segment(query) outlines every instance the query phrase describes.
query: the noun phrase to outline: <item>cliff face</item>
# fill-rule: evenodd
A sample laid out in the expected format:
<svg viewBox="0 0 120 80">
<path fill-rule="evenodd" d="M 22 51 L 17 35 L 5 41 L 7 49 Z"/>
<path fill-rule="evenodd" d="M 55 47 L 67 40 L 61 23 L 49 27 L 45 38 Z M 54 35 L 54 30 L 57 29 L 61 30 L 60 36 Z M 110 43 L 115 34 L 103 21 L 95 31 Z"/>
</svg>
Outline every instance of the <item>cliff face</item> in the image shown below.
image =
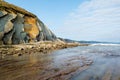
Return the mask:
<svg viewBox="0 0 120 80">
<path fill-rule="evenodd" d="M 35 15 L 23 9 L 8 3 L 3 1 L 0 1 L 0 44 L 16 44 L 25 43 L 34 42 L 42 40 L 48 40 L 53 41 L 57 39 L 57 37 L 45 26 L 43 22 L 38 19 Z"/>
</svg>

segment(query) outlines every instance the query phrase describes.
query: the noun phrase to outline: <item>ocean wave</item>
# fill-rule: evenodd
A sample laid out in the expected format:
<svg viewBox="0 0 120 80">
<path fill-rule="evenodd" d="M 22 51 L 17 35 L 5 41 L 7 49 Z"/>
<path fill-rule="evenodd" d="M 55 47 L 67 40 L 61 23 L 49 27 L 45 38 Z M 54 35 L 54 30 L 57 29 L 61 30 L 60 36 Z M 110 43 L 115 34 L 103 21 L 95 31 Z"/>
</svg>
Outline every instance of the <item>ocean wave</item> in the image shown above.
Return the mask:
<svg viewBox="0 0 120 80">
<path fill-rule="evenodd" d="M 89 46 L 120 46 L 120 44 L 105 44 L 102 43 L 98 44 L 92 44 Z"/>
</svg>

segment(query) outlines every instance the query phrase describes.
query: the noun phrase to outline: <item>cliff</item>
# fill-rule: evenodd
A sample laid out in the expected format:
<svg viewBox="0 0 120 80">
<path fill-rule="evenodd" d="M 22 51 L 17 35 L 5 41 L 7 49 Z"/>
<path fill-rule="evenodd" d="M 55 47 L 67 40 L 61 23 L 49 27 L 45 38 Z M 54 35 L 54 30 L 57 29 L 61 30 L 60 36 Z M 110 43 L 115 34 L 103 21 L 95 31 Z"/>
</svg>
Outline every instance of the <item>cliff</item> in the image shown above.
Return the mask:
<svg viewBox="0 0 120 80">
<path fill-rule="evenodd" d="M 27 11 L 26 10 L 16 6 L 12 4 L 6 3 L 8 2 L 2 1 L 0 0 L 0 45 L 5 44 L 16 44 L 27 43 L 41 41 L 52 41 L 57 40 L 57 38 L 51 30 L 47 28 L 43 22 L 37 18 L 37 16 Z"/>
</svg>

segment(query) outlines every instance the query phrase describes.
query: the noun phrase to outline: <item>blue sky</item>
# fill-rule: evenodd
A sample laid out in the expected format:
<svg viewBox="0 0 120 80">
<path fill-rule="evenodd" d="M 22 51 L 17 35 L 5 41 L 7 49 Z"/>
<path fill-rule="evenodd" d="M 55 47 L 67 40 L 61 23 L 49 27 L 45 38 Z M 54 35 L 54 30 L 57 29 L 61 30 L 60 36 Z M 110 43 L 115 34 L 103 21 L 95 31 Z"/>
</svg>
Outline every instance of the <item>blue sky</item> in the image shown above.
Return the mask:
<svg viewBox="0 0 120 80">
<path fill-rule="evenodd" d="M 35 14 L 51 29 L 56 35 L 60 37 L 72 39 L 77 40 L 90 40 L 105 41 L 120 42 L 120 34 L 119 36 L 120 30 L 120 0 L 29 0 L 31 1 L 25 0 L 6 0 L 6 1 L 21 7 Z"/>
</svg>

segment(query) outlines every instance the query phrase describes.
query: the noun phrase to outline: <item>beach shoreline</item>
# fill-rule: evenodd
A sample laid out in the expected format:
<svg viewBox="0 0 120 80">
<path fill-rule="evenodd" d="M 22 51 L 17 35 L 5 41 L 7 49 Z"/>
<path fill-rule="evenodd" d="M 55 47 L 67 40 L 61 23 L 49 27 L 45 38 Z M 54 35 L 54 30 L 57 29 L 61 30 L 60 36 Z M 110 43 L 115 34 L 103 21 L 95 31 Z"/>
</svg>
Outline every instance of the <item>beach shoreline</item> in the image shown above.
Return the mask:
<svg viewBox="0 0 120 80">
<path fill-rule="evenodd" d="M 55 42 L 51 41 L 39 41 L 41 42 L 31 43 L 24 44 L 12 45 L 0 45 L 0 54 L 3 56 L 9 55 L 18 56 L 22 56 L 23 54 L 27 54 L 40 53 L 45 54 L 53 51 L 56 50 L 68 48 L 80 46 L 88 46 L 88 44 L 73 43 L 67 43 L 60 41 L 53 41 Z"/>
</svg>

